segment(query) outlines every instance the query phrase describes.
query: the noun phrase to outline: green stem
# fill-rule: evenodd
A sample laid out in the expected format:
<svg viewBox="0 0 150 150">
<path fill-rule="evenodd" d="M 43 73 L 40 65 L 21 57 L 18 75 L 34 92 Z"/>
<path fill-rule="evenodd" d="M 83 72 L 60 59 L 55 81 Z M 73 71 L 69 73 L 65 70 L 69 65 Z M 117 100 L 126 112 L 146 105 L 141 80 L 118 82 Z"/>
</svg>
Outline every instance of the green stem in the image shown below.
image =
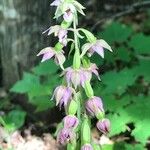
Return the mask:
<svg viewBox="0 0 150 150">
<path fill-rule="evenodd" d="M 75 52 L 73 62 L 73 68 L 75 69 L 79 69 L 81 64 L 80 56 L 80 52 L 78 44 L 78 37 L 76 33 L 77 32 L 75 19 L 74 17 L 73 26 L 74 30 L 74 34 L 75 48 Z"/>
</svg>

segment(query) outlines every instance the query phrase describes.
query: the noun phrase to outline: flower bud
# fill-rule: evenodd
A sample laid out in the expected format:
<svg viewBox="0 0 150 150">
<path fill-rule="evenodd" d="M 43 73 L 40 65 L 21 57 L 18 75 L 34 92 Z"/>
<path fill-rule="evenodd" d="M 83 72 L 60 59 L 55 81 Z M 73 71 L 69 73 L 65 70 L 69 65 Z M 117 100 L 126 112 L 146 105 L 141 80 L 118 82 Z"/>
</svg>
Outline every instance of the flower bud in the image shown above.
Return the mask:
<svg viewBox="0 0 150 150">
<path fill-rule="evenodd" d="M 76 128 L 78 126 L 79 122 L 78 118 L 76 116 L 72 115 L 70 115 L 66 116 L 63 120 L 64 124 L 64 128 Z"/>
<path fill-rule="evenodd" d="M 88 113 L 92 116 L 95 116 L 99 118 L 100 119 L 102 119 L 104 115 L 103 103 L 102 102 L 101 98 L 95 96 L 93 97 L 86 102 L 86 109 Z"/>
<path fill-rule="evenodd" d="M 90 81 L 86 81 L 84 87 L 86 94 L 88 97 L 92 97 L 94 94 L 93 90 L 91 86 Z"/>
<path fill-rule="evenodd" d="M 78 107 L 78 105 L 76 101 L 75 100 L 71 100 L 69 105 L 68 108 L 68 114 L 71 115 L 75 115 L 77 111 Z"/>
<path fill-rule="evenodd" d="M 91 141 L 91 132 L 89 124 L 89 122 L 88 118 L 85 118 L 83 121 L 81 128 L 81 143 L 84 144 L 92 142 Z"/>
<path fill-rule="evenodd" d="M 73 130 L 72 129 L 64 128 L 60 130 L 57 137 L 57 142 L 63 145 L 64 145 L 75 139 L 75 134 Z"/>
<path fill-rule="evenodd" d="M 80 55 L 78 51 L 76 51 L 74 56 L 73 63 L 73 68 L 75 69 L 79 69 L 81 64 L 80 59 Z"/>
<path fill-rule="evenodd" d="M 109 133 L 110 129 L 110 121 L 107 119 L 103 119 L 99 121 L 98 121 L 96 125 L 99 130 L 103 133 L 105 134 Z"/>
<path fill-rule="evenodd" d="M 82 150 L 93 150 L 92 145 L 90 144 L 86 144 L 82 146 L 81 149 Z"/>
</svg>

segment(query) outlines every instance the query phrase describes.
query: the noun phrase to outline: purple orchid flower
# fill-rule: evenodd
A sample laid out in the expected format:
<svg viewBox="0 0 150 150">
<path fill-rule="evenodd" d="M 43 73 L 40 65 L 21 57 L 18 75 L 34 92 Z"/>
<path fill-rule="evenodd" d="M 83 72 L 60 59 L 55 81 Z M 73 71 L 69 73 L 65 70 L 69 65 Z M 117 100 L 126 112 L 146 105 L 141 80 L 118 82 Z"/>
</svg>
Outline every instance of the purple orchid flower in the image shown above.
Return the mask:
<svg viewBox="0 0 150 150">
<path fill-rule="evenodd" d="M 97 64 L 91 63 L 89 67 L 90 68 L 83 68 L 84 72 L 85 71 L 87 78 L 91 79 L 92 77 L 92 73 L 96 75 L 99 80 L 101 80 L 99 76 L 99 74 L 97 70 L 98 70 L 98 67 L 95 65 Z"/>
<path fill-rule="evenodd" d="M 96 42 L 92 43 L 88 43 L 84 44 L 82 48 L 82 52 L 81 56 L 85 55 L 85 54 L 88 50 L 88 54 L 89 56 L 93 55 L 94 52 L 98 53 L 103 59 L 104 57 L 104 48 L 110 50 L 108 51 L 112 52 L 112 50 L 110 46 L 109 46 L 107 42 L 102 39 L 98 40 Z"/>
<path fill-rule="evenodd" d="M 82 146 L 81 149 L 82 150 L 93 150 L 93 149 L 91 145 L 92 144 L 86 144 Z"/>
<path fill-rule="evenodd" d="M 73 12 L 69 9 L 67 10 L 66 10 L 63 16 L 63 17 L 66 22 L 72 22 L 73 18 Z"/>
<path fill-rule="evenodd" d="M 64 124 L 64 128 L 76 128 L 78 126 L 79 122 L 79 120 L 76 116 L 72 115 L 70 115 L 66 116 L 63 120 Z"/>
<path fill-rule="evenodd" d="M 100 129 L 98 130 L 105 134 L 109 133 L 110 129 L 110 123 L 109 119 L 103 119 L 99 121 L 98 121 L 96 126 L 98 127 L 96 128 Z"/>
<path fill-rule="evenodd" d="M 101 98 L 94 96 L 94 97 L 89 99 L 86 103 L 86 109 L 88 113 L 92 116 L 95 116 L 99 114 L 99 113 L 103 113 L 104 112 L 103 105 Z"/>
<path fill-rule="evenodd" d="M 54 93 L 52 97 L 53 100 L 55 96 L 56 102 L 56 107 L 59 103 L 59 105 L 61 109 L 62 105 L 67 106 L 68 102 L 70 102 L 72 98 L 73 92 L 74 92 L 72 88 L 71 87 L 59 86 L 54 90 Z"/>
<path fill-rule="evenodd" d="M 75 89 L 80 85 L 84 87 L 85 82 L 88 80 L 90 80 L 90 78 L 82 68 L 77 70 L 74 69 L 70 67 L 65 69 L 63 74 L 65 74 L 67 83 L 68 83 L 68 85 L 69 87 L 72 83 L 74 85 Z"/>
<path fill-rule="evenodd" d="M 52 58 L 53 56 L 54 58 L 54 59 L 56 63 L 56 64 L 60 65 L 60 66 L 63 70 L 63 64 L 65 61 L 65 57 L 63 53 L 64 53 L 63 50 L 59 51 L 60 52 L 55 51 L 55 49 L 51 47 L 47 47 L 43 49 L 36 55 L 38 56 L 43 55 L 42 61 L 40 62 L 43 62 Z"/>
<path fill-rule="evenodd" d="M 53 32 L 55 36 L 58 36 L 59 40 L 59 42 L 65 46 L 67 45 L 67 36 L 68 32 L 67 29 L 63 29 L 60 25 L 54 25 L 56 26 L 52 26 L 43 32 L 44 35 L 47 31 L 49 36 L 50 35 L 51 35 Z"/>
<path fill-rule="evenodd" d="M 75 134 L 73 130 L 69 128 L 64 128 L 60 130 L 57 136 L 57 142 L 63 145 L 67 144 L 68 143 L 74 139 L 76 135 Z"/>
</svg>

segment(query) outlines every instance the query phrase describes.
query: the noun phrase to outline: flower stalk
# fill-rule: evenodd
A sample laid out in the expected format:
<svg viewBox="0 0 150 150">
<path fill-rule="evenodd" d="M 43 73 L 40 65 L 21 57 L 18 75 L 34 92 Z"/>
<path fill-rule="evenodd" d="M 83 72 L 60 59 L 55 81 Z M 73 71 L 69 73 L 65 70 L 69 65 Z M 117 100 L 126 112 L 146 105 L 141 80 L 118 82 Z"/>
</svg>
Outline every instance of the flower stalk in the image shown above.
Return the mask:
<svg viewBox="0 0 150 150">
<path fill-rule="evenodd" d="M 42 56 L 42 62 L 47 61 L 53 58 L 57 65 L 59 65 L 63 72 L 62 74 L 63 80 L 62 84 L 55 89 L 52 98 L 60 108 L 64 108 L 66 115 L 63 119 L 61 125 L 58 130 L 57 135 L 57 142 L 63 145 L 67 145 L 67 150 L 75 150 L 79 149 L 84 150 L 94 150 L 96 149 L 92 140 L 91 133 L 91 119 L 96 117 L 98 121 L 96 125 L 99 131 L 104 134 L 108 133 L 110 129 L 110 121 L 105 118 L 105 112 L 103 106 L 103 100 L 99 97 L 94 95 L 94 91 L 91 84 L 92 77 L 93 73 L 100 81 L 98 70 L 98 68 L 95 63 L 90 62 L 90 58 L 95 52 L 103 58 L 105 49 L 107 49 L 112 52 L 111 47 L 102 39 L 97 39 L 91 32 L 86 29 L 82 28 L 77 28 L 78 22 L 78 13 L 84 15 L 85 15 L 83 10 L 86 9 L 76 0 L 56 0 L 50 5 L 56 7 L 56 10 L 54 18 L 57 19 L 62 18 L 63 20 L 61 24 L 59 25 L 52 26 L 42 33 L 48 33 L 48 35 L 54 34 L 55 37 L 58 37 L 58 41 L 54 47 L 48 47 L 43 49 L 39 52 L 37 56 Z M 70 55 L 74 49 L 73 62 L 72 66 L 67 66 L 67 68 L 64 68 L 64 64 L 66 60 L 66 56 L 64 54 L 64 47 L 67 47 L 68 42 L 72 42 L 72 47 L 69 53 Z M 81 46 L 80 41 L 84 38 L 88 41 Z M 73 32 L 73 38 L 69 36 L 68 32 Z M 83 100 L 83 92 L 85 92 L 87 98 Z M 84 36 L 80 34 L 84 34 Z"/>
</svg>

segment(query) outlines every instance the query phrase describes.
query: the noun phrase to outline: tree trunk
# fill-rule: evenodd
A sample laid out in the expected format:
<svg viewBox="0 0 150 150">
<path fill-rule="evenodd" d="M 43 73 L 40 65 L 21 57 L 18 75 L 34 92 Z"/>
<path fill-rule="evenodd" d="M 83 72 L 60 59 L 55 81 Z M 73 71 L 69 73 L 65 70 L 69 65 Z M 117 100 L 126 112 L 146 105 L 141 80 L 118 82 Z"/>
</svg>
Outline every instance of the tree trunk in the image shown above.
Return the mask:
<svg viewBox="0 0 150 150">
<path fill-rule="evenodd" d="M 1 76 L 2 86 L 6 88 L 6 89 L 12 86 L 15 82 L 21 78 L 22 74 L 23 71 L 28 70 L 33 66 L 36 59 L 36 55 L 39 49 L 45 47 L 44 45 L 49 43 L 48 39 L 41 35 L 42 31 L 46 29 L 50 24 L 50 20 L 47 19 L 52 17 L 48 14 L 50 14 L 50 6 L 49 8 L 50 1 L 46 0 L 24 0 L 26 1 L 20 0 L 1 0 L 0 3 L 0 42 L 1 40 L 0 47 L 0 56 Z"/>
</svg>

